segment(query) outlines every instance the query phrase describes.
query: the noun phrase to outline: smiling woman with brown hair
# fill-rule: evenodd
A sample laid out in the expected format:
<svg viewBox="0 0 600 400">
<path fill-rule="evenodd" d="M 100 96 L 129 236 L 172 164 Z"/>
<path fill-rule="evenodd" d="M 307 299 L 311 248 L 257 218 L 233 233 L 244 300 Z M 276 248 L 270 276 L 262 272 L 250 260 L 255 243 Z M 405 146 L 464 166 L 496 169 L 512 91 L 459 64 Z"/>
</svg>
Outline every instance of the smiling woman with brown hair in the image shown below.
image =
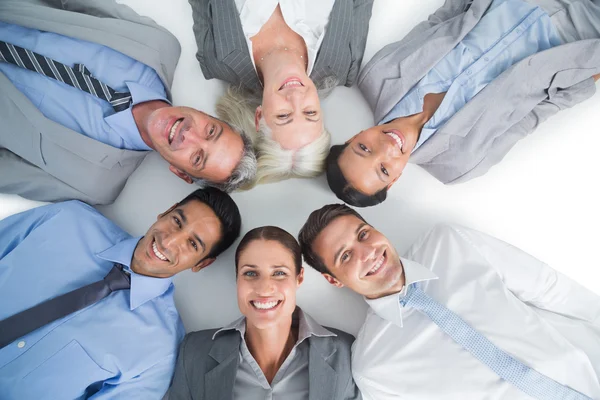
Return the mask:
<svg viewBox="0 0 600 400">
<path fill-rule="evenodd" d="M 286 0 L 189 0 L 193 10 L 194 28 L 198 49 L 197 56 L 206 79 L 218 78 L 232 85 L 217 106 L 217 114 L 229 124 L 253 137 L 258 157 L 258 174 L 254 183 L 271 182 L 295 176 L 310 177 L 318 175 L 323 171 L 330 141 L 330 134 L 325 128 L 319 98 L 338 85 L 352 86 L 356 80 L 364 51 L 373 0 L 314 0 L 301 2 Z"/>
<path fill-rule="evenodd" d="M 245 235 L 238 247 L 235 255 L 238 305 L 243 316 L 224 328 L 188 333 L 181 346 L 173 383 L 168 394 L 169 400 L 188 399 L 263 399 L 267 398 L 287 400 L 306 399 L 359 399 L 360 395 L 352 378 L 350 363 L 350 348 L 354 337 L 344 332 L 322 326 L 296 306 L 296 292 L 304 278 L 300 246 L 292 235 L 278 227 L 267 226 L 253 229 Z"/>
</svg>

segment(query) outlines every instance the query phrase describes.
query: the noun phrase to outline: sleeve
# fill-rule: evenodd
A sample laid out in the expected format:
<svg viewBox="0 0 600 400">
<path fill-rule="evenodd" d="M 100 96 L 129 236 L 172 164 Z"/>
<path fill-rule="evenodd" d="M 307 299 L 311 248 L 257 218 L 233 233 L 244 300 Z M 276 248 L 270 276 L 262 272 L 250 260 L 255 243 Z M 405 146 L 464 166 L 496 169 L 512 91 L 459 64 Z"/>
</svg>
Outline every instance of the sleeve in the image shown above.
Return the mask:
<svg viewBox="0 0 600 400">
<path fill-rule="evenodd" d="M 377 386 L 367 379 L 360 378 L 355 376 L 354 380 L 355 379 L 357 387 L 360 391 L 360 395 L 362 400 L 374 400 L 386 398 L 389 398 L 390 396 L 389 392 L 385 392 L 384 390 L 377 387 Z M 402 400 L 402 397 L 395 395 L 394 399 Z"/>
<path fill-rule="evenodd" d="M 210 69 L 207 65 L 206 60 L 207 55 L 205 49 L 207 43 L 212 43 L 214 44 L 212 24 L 213 24 L 212 15 L 210 8 L 210 4 L 208 0 L 189 0 L 192 9 L 193 23 L 193 29 L 195 38 L 197 45 L 197 50 L 196 57 L 200 64 L 203 74 L 206 80 L 216 78 Z M 230 1 L 228 0 L 218 0 L 221 1 Z"/>
<path fill-rule="evenodd" d="M 356 80 L 362 61 L 366 45 L 370 20 L 372 12 L 373 0 L 355 0 L 354 3 L 353 16 L 352 39 L 350 43 L 351 59 L 351 63 L 345 86 L 351 87 Z"/>
<path fill-rule="evenodd" d="M 51 219 L 60 209 L 60 205 L 49 205 L 36 208 L 16 214 L 10 216 L 0 220 L 0 261 L 12 251 L 35 230 L 47 221 Z"/>
<path fill-rule="evenodd" d="M 520 121 L 507 130 L 505 133 L 495 138 L 491 146 L 495 150 L 486 152 L 484 157 L 475 167 L 455 178 L 445 183 L 450 184 L 462 183 L 485 174 L 491 167 L 500 162 L 512 147 L 520 140 L 532 132 L 543 122 L 558 112 L 571 107 L 593 96 L 596 90 L 594 81 L 591 77 L 573 85 L 565 88 L 554 87 L 547 90 L 549 93 L 548 98 L 539 103 L 536 107 Z"/>
<path fill-rule="evenodd" d="M 13 171 L 10 173 L 4 173 L 0 174 L 0 193 L 16 194 L 31 200 L 56 202 L 74 199 L 83 201 L 89 204 L 110 204 L 116 199 L 111 191 L 106 191 L 101 197 L 97 198 L 92 197 L 70 186 L 36 166 L 28 162 L 5 148 L 0 148 L 0 171 Z"/>
<path fill-rule="evenodd" d="M 538 308 L 562 315 L 600 325 L 600 297 L 532 256 L 513 246 L 483 233 L 465 228 L 457 228 L 456 231 L 471 244 L 474 249 L 485 258 L 489 265 L 497 271 L 507 288 L 518 298 L 522 301 Z"/>
<path fill-rule="evenodd" d="M 185 364 L 186 345 L 187 345 L 189 336 L 186 336 L 181 344 L 172 383 L 164 399 L 173 400 L 192 400 L 192 396 L 190 390 L 187 379 Z"/>
<path fill-rule="evenodd" d="M 360 391 L 352 378 L 351 378 L 348 385 L 345 390 L 344 396 L 341 400 L 360 400 L 363 398 Z"/>
<path fill-rule="evenodd" d="M 96 400 L 121 399 L 141 400 L 152 399 L 160 399 L 166 392 L 172 376 L 175 365 L 175 356 L 169 356 L 128 381 L 113 385 L 105 383 L 99 391 L 89 398 Z"/>
</svg>

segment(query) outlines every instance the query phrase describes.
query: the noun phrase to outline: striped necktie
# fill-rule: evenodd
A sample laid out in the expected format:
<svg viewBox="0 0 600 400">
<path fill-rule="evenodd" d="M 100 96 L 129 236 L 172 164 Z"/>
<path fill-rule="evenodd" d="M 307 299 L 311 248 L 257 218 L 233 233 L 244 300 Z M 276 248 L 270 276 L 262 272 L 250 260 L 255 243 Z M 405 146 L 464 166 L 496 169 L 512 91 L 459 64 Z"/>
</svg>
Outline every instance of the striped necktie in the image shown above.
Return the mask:
<svg viewBox="0 0 600 400">
<path fill-rule="evenodd" d="M 7 62 L 38 73 L 48 77 L 59 81 L 97 97 L 110 103 L 116 112 L 126 110 L 130 105 L 132 101 L 131 94 L 127 92 L 118 92 L 113 89 L 92 76 L 90 71 L 82 64 L 75 64 L 73 68 L 24 48 L 0 41 L 0 62 Z"/>
<path fill-rule="evenodd" d="M 530 368 L 503 351 L 457 315 L 430 297 L 418 287 L 416 283 L 409 286 L 405 297 L 400 300 L 401 306 L 408 306 L 418 310 L 429 317 L 440 329 L 480 361 L 491 369 L 500 377 L 532 397 L 541 400 L 593 400 L 581 393 L 561 384 L 546 376 Z"/>
</svg>

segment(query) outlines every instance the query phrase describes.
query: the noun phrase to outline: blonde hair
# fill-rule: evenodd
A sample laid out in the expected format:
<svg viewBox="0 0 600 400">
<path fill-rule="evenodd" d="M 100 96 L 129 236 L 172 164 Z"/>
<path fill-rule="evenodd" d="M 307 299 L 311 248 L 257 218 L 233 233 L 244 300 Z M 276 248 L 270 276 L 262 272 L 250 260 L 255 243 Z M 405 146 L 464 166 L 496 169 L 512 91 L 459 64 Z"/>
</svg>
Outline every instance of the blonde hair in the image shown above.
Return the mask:
<svg viewBox="0 0 600 400">
<path fill-rule="evenodd" d="M 253 93 L 241 88 L 230 86 L 226 92 L 219 100 L 216 107 L 217 115 L 235 129 L 245 133 L 250 137 L 254 145 L 258 165 L 255 179 L 243 188 L 247 189 L 259 184 L 279 181 L 293 177 L 309 178 L 320 175 L 325 170 L 325 160 L 329 151 L 330 143 L 330 134 L 324 126 L 318 138 L 309 144 L 297 150 L 285 150 L 271 136 L 271 130 L 262 118 L 260 119 L 258 133 L 255 126 L 255 109 L 262 103 L 262 95 Z M 326 78 L 318 91 L 321 97 L 328 95 L 337 84 L 336 80 L 332 78 Z"/>
</svg>

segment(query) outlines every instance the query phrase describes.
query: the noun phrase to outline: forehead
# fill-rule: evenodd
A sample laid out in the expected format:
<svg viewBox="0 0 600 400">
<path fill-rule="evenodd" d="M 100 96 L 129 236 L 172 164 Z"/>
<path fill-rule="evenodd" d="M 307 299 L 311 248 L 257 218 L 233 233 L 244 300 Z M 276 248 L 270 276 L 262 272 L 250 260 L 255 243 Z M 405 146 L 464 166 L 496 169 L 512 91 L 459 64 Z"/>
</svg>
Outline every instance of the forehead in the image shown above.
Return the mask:
<svg viewBox="0 0 600 400">
<path fill-rule="evenodd" d="M 182 205 L 178 206 L 169 214 L 178 214 L 178 208 L 182 211 L 186 219 L 185 225 L 183 228 L 200 237 L 207 247 L 207 251 L 211 250 L 213 245 L 221 239 L 221 223 L 214 211 L 209 206 L 202 202 L 197 200 L 192 200 Z"/>
<path fill-rule="evenodd" d="M 360 219 L 353 215 L 346 215 L 333 219 L 317 236 L 313 244 L 313 249 L 323 260 L 328 267 L 332 262 L 332 256 L 340 247 L 353 241 L 356 236 L 356 230 L 365 223 Z"/>
<path fill-rule="evenodd" d="M 323 123 L 322 119 L 316 122 L 307 121 L 304 115 L 300 116 L 295 116 L 292 123 L 285 125 L 279 126 L 274 122 L 270 123 L 269 126 L 272 131 L 272 139 L 278 142 L 284 150 L 297 150 L 311 143 L 319 137 L 323 129 Z"/>
<path fill-rule="evenodd" d="M 357 136 L 346 147 L 342 152 L 338 160 L 338 164 L 345 178 L 352 187 L 361 192 L 367 195 L 373 195 L 386 187 L 386 183 L 381 180 L 376 172 L 377 165 L 377 160 L 371 156 L 361 157 L 358 147 L 358 142 L 361 138 Z"/>
<path fill-rule="evenodd" d="M 209 160 L 203 174 L 203 178 L 217 182 L 222 182 L 227 180 L 231 175 L 233 171 L 238 164 L 242 156 L 244 146 L 242 138 L 230 126 L 223 122 L 216 120 L 217 125 L 222 127 L 223 131 L 219 139 L 213 143 L 213 148 L 208 150 L 209 156 Z"/>
<path fill-rule="evenodd" d="M 271 240 L 257 239 L 250 242 L 240 255 L 240 267 L 246 264 L 249 264 L 260 267 L 283 266 L 292 267 L 293 259 L 291 252 L 287 248 L 277 241 Z"/>
</svg>

